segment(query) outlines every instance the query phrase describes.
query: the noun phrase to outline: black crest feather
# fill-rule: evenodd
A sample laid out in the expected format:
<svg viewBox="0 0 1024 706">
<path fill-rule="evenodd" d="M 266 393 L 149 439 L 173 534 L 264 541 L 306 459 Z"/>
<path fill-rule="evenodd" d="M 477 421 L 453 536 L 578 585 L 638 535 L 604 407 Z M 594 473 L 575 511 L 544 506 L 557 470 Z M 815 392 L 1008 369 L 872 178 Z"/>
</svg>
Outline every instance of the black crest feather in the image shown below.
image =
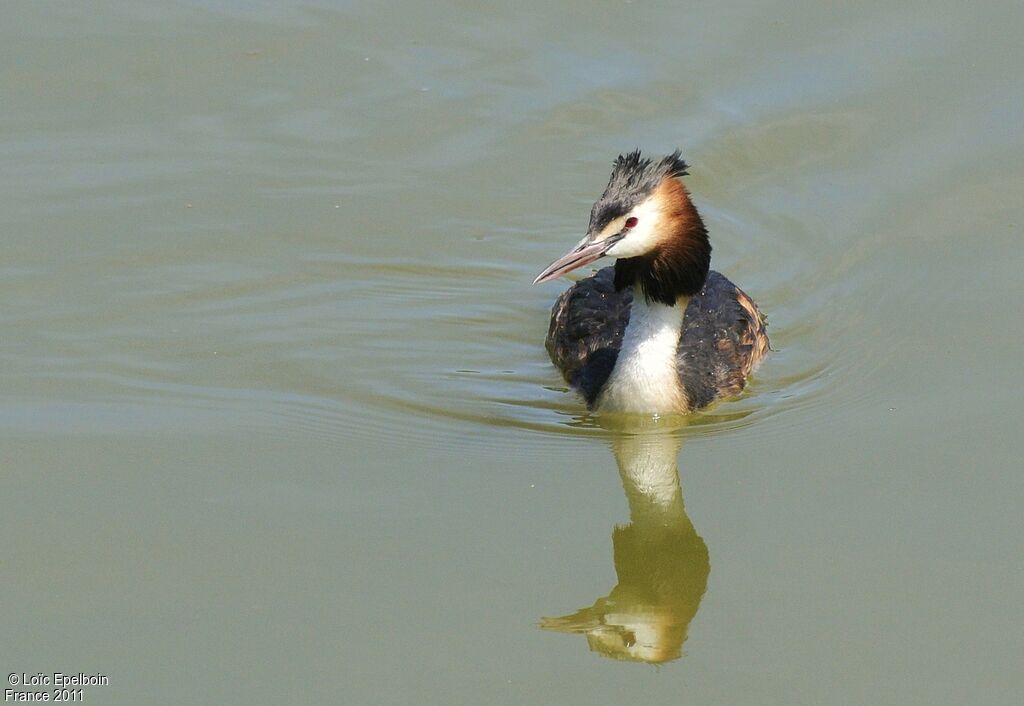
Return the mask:
<svg viewBox="0 0 1024 706">
<path fill-rule="evenodd" d="M 681 177 L 687 175 L 688 166 L 678 150 L 656 161 L 642 157 L 641 153 L 639 149 L 624 155 L 620 155 L 613 164 L 613 170 L 604 194 L 636 192 L 648 194 L 654 191 L 665 177 Z"/>
<path fill-rule="evenodd" d="M 613 169 L 607 187 L 592 209 L 590 225 L 592 229 L 599 230 L 610 221 L 627 212 L 647 198 L 661 183 L 667 177 L 677 178 L 687 175 L 688 166 L 678 150 L 656 161 L 643 157 L 639 148 L 625 155 L 621 155 L 613 162 Z"/>
</svg>

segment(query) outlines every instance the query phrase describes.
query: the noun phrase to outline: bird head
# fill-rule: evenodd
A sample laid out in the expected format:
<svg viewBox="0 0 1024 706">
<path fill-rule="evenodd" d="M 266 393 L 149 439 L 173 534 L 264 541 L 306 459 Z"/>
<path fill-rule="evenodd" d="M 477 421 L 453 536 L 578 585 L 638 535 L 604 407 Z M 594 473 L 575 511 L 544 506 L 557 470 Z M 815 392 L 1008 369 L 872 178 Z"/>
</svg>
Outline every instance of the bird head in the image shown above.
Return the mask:
<svg viewBox="0 0 1024 706">
<path fill-rule="evenodd" d="M 628 286 L 638 279 L 644 283 L 646 296 L 673 302 L 676 296 L 695 294 L 704 284 L 710 261 L 710 247 L 703 224 L 679 178 L 687 174 L 687 166 L 677 151 L 656 161 L 642 157 L 638 150 L 616 158 L 607 188 L 592 207 L 587 233 L 575 247 L 552 263 L 535 279 L 534 283 L 547 282 L 606 256 L 616 258 L 616 287 Z"/>
</svg>

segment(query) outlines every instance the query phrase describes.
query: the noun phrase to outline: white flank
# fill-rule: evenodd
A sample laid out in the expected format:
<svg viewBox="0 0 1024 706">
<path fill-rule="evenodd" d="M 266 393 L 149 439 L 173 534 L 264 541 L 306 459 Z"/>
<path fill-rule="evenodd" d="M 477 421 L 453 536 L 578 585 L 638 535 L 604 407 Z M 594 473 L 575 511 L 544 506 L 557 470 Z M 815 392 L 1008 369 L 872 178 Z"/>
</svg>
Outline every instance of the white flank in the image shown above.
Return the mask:
<svg viewBox="0 0 1024 706">
<path fill-rule="evenodd" d="M 635 288 L 629 321 L 615 366 L 599 397 L 597 407 L 600 412 L 651 414 L 686 413 L 687 403 L 678 376 L 676 359 L 687 298 L 681 297 L 674 307 L 655 302 L 647 303 L 638 284 Z"/>
</svg>

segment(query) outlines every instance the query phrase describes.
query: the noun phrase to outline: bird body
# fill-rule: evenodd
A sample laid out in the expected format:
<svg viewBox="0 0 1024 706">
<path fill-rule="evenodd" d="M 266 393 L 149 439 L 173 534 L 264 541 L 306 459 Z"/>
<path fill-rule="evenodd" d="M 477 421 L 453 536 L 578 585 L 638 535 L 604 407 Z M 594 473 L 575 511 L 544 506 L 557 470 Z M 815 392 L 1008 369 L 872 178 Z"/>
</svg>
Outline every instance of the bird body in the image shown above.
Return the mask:
<svg viewBox="0 0 1024 706">
<path fill-rule="evenodd" d="M 553 308 L 546 344 L 551 359 L 591 408 L 600 412 L 654 414 L 685 414 L 742 391 L 748 376 L 770 349 L 764 321 L 753 300 L 721 274 L 710 270 L 710 244 L 702 220 L 679 179 L 687 168 L 677 152 L 654 163 L 635 152 L 616 160 L 609 186 L 593 208 L 587 236 L 575 248 L 546 269 L 535 281 L 547 281 L 606 255 L 617 257 L 616 264 L 576 283 L 560 296 Z"/>
</svg>

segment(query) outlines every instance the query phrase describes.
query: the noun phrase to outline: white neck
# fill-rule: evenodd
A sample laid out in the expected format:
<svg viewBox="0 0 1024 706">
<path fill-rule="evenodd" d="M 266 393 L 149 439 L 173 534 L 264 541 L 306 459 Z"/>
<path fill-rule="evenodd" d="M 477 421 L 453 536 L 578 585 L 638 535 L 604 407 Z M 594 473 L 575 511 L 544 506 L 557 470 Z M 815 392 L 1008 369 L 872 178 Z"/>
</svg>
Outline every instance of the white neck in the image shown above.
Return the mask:
<svg viewBox="0 0 1024 706">
<path fill-rule="evenodd" d="M 646 300 L 642 287 L 635 284 L 629 320 L 615 366 L 598 399 L 597 407 L 600 412 L 612 412 L 661 415 L 687 412 L 688 406 L 677 371 L 677 353 L 688 297 L 680 297 L 674 306 Z"/>
</svg>

